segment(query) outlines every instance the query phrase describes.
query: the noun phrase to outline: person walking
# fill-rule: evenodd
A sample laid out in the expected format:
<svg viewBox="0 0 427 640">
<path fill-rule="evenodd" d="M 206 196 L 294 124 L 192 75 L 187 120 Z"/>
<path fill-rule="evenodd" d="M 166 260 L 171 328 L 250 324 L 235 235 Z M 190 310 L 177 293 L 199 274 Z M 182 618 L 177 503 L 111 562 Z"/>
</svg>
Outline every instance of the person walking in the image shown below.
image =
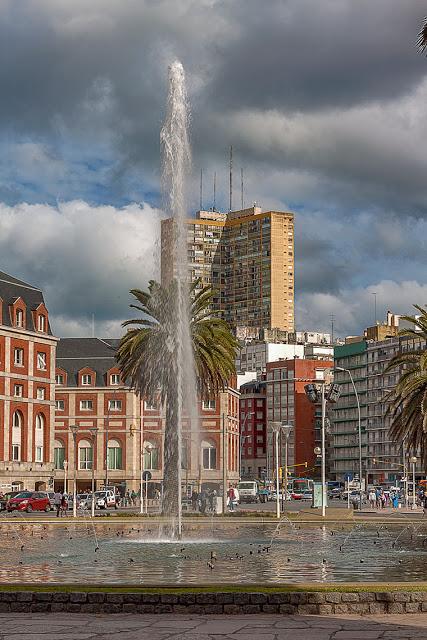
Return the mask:
<svg viewBox="0 0 427 640">
<path fill-rule="evenodd" d="M 228 505 L 230 512 L 234 512 L 234 506 L 235 494 L 233 486 L 230 486 L 227 496 L 228 498 Z"/>
<path fill-rule="evenodd" d="M 61 497 L 60 508 L 60 513 L 61 517 L 67 515 L 67 511 L 68 505 L 66 495 L 64 492 Z"/>
<path fill-rule="evenodd" d="M 56 510 L 56 517 L 60 517 L 61 504 L 62 498 L 62 494 L 59 492 L 55 492 L 54 495 L 54 503 Z"/>
<path fill-rule="evenodd" d="M 191 495 L 192 509 L 193 511 L 197 511 L 198 503 L 198 493 L 194 490 L 193 490 Z"/>
</svg>

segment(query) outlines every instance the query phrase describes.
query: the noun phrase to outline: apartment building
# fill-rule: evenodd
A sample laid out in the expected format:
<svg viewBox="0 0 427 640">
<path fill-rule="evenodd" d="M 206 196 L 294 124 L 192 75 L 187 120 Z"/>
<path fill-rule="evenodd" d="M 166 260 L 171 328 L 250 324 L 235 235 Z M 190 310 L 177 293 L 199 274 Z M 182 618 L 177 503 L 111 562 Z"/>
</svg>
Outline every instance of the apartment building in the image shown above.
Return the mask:
<svg viewBox="0 0 427 640">
<path fill-rule="evenodd" d="M 332 439 L 330 453 L 330 468 L 332 476 L 337 480 L 345 482 L 348 477 L 352 479 L 359 474 L 359 459 L 358 406 L 356 394 L 348 372 L 335 369 L 334 382 L 338 384 L 340 389 L 340 396 L 337 402 L 331 407 L 332 424 Z M 360 405 L 361 419 L 362 447 L 363 477 L 365 478 L 366 471 L 367 447 L 367 341 L 361 338 L 357 341 L 334 347 L 334 368 L 342 367 L 350 371 L 356 388 Z"/>
<path fill-rule="evenodd" d="M 38 288 L 0 271 L 0 490 L 45 489 L 53 486 L 53 447 L 54 413 L 55 359 L 58 339 L 52 335 L 48 311 L 45 305 L 42 291 Z"/>
<path fill-rule="evenodd" d="M 297 475 L 316 475 L 319 467 L 319 462 L 313 450 L 321 444 L 321 406 L 310 402 L 306 395 L 304 387 L 311 382 L 324 381 L 325 373 L 333 367 L 333 360 L 321 360 L 296 359 L 273 362 L 267 364 L 267 449 L 267 472 L 272 478 L 273 461 L 272 457 L 273 447 L 273 441 L 271 423 L 276 422 L 284 423 L 293 426 L 288 442 L 288 461 L 292 471 Z M 284 465 L 284 442 L 281 436 L 280 445 L 280 466 Z"/>
<path fill-rule="evenodd" d="M 196 218 L 187 220 L 188 255 L 188 272 L 190 281 L 200 278 L 202 284 L 211 284 L 218 293 L 214 301 L 215 308 L 221 311 L 223 317 L 235 331 L 245 329 L 257 336 L 262 329 L 294 330 L 294 218 L 292 213 L 271 211 L 263 213 L 260 207 L 255 206 L 248 209 L 226 213 L 211 211 L 198 211 Z M 175 267 L 174 260 L 174 222 L 170 219 L 162 221 L 161 257 L 162 282 L 166 284 L 173 276 Z"/>
<path fill-rule="evenodd" d="M 267 384 L 265 379 L 260 379 L 243 384 L 240 388 L 240 442 L 241 478 L 265 480 L 267 469 L 267 400 Z"/>
</svg>

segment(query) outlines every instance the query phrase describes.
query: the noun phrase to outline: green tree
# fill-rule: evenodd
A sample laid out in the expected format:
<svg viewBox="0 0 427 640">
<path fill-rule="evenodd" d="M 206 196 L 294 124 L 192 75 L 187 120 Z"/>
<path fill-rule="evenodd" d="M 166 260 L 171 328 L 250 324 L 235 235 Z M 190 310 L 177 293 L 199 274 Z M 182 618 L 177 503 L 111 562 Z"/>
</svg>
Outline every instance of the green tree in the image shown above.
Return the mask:
<svg viewBox="0 0 427 640">
<path fill-rule="evenodd" d="M 418 35 L 418 37 L 417 44 L 421 51 L 422 52 L 426 51 L 427 47 L 427 16 L 424 20 L 424 21 L 423 25 Z"/>
<path fill-rule="evenodd" d="M 142 316 L 123 322 L 123 327 L 130 327 L 121 339 L 117 354 L 118 363 L 122 374 L 145 400 L 152 403 L 159 400 L 165 411 L 165 441 L 169 444 L 164 449 L 164 490 L 163 511 L 164 515 L 176 515 L 178 508 L 176 486 L 178 463 L 178 419 L 179 412 L 177 386 L 178 374 L 178 359 L 180 352 L 177 326 L 178 304 L 178 285 L 175 279 L 166 288 L 151 280 L 147 292 L 134 288 L 130 293 L 138 302 L 129 306 L 138 310 Z M 237 343 L 228 326 L 212 309 L 212 303 L 215 293 L 209 286 L 201 287 L 197 281 L 189 285 L 190 305 L 190 335 L 195 364 L 198 395 L 205 399 L 215 395 L 226 388 L 231 376 L 235 373 L 235 359 Z"/>
<path fill-rule="evenodd" d="M 410 323 L 413 327 L 401 331 L 399 334 L 413 336 L 415 340 L 413 348 L 395 355 L 386 369 L 384 373 L 395 372 L 400 376 L 394 389 L 389 392 L 387 399 L 389 403 L 388 412 L 392 420 L 390 434 L 393 439 L 400 441 L 405 440 L 406 447 L 414 452 L 420 451 L 424 466 L 427 466 L 427 449 L 426 445 L 427 427 L 427 311 L 420 306 L 414 305 L 415 309 L 419 312 L 420 316 L 403 316 L 403 319 Z"/>
</svg>

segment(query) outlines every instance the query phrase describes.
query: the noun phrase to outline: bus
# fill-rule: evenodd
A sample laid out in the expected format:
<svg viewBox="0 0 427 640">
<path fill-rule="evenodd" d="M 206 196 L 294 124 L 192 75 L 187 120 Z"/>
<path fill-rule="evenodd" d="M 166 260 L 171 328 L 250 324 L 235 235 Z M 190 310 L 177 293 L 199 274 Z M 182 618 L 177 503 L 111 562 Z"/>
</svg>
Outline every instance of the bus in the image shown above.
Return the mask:
<svg viewBox="0 0 427 640">
<path fill-rule="evenodd" d="M 313 491 L 313 480 L 306 478 L 294 478 L 292 481 L 292 486 L 291 491 L 294 493 L 303 493 L 307 491 Z"/>
</svg>

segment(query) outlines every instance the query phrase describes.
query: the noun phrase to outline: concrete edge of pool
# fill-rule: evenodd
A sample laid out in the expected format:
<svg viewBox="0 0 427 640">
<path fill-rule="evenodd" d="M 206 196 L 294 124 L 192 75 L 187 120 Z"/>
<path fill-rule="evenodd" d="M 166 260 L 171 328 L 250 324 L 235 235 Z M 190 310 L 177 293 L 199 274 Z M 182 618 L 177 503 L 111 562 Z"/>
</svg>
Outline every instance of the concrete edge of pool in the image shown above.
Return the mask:
<svg viewBox="0 0 427 640">
<path fill-rule="evenodd" d="M 320 587 L 316 583 L 297 586 L 284 584 L 273 587 L 261 585 L 248 585 L 241 589 L 229 584 L 219 588 L 211 585 L 203 585 L 196 588 L 169 586 L 143 588 L 134 586 L 64 585 L 51 585 L 41 586 L 12 584 L 0 586 L 0 614 L 14 612 L 24 613 L 57 612 L 83 613 L 198 614 L 272 614 L 295 615 L 328 615 L 347 614 L 368 615 L 391 614 L 414 614 L 427 612 L 427 582 L 417 583 L 360 583 L 356 585 L 351 583 L 331 584 Z"/>
</svg>

